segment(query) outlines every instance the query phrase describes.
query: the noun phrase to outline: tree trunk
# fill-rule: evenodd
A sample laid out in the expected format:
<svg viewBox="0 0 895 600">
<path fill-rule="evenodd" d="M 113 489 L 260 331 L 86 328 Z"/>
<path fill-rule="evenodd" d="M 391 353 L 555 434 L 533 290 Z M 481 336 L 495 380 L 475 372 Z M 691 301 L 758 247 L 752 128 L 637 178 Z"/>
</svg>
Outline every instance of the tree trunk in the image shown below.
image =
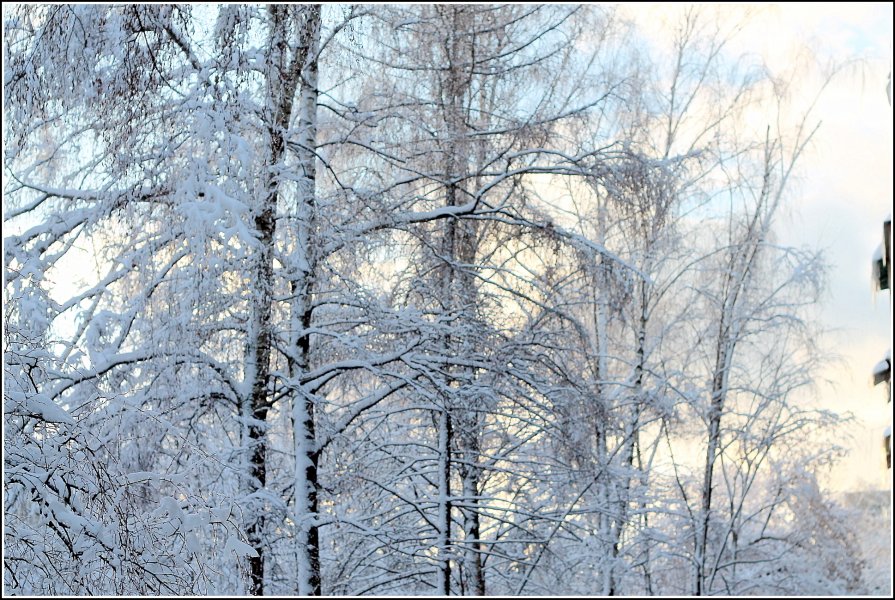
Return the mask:
<svg viewBox="0 0 895 600">
<path fill-rule="evenodd" d="M 479 483 L 479 469 L 477 464 L 479 453 L 478 445 L 474 437 L 477 432 L 477 427 L 470 431 L 464 431 L 459 434 L 460 452 L 459 472 L 462 482 L 463 508 L 461 512 L 464 534 L 464 554 L 463 563 L 468 583 L 468 591 L 471 595 L 484 596 L 486 592 L 482 560 L 482 545 L 480 539 L 480 513 L 478 509 Z"/>
<path fill-rule="evenodd" d="M 249 346 L 247 356 L 246 379 L 252 383 L 248 406 L 250 418 L 247 428 L 249 463 L 249 494 L 256 494 L 266 486 L 266 418 L 272 402 L 269 391 L 270 362 L 273 345 L 273 334 L 271 321 L 274 278 L 273 263 L 276 227 L 276 212 L 280 194 L 280 172 L 283 165 L 285 146 L 285 134 L 291 123 L 295 95 L 300 77 L 309 56 L 308 49 L 319 26 L 319 7 L 307 8 L 302 23 L 298 24 L 300 42 L 293 55 L 289 57 L 289 19 L 297 16 L 293 8 L 282 5 L 270 5 L 269 10 L 270 18 L 267 69 L 268 95 L 266 113 L 269 144 L 266 165 L 265 195 L 256 208 L 254 223 L 258 236 L 258 248 L 252 273 L 253 295 Z M 254 595 L 264 595 L 265 558 L 263 529 L 264 519 L 263 509 L 253 503 L 246 529 L 247 540 L 257 554 L 249 558 L 250 592 Z M 313 440 L 313 413 L 299 420 L 306 433 L 304 438 Z M 316 511 L 316 496 L 309 492 L 307 511 L 313 515 Z M 316 481 L 316 458 L 305 468 Z M 304 301 L 305 313 L 310 304 Z M 303 355 L 307 361 L 307 346 Z M 296 499 L 300 493 L 296 487 Z M 319 573 L 317 587 L 319 594 Z M 303 204 L 310 202 L 305 198 Z"/>
<path fill-rule="evenodd" d="M 628 521 L 628 513 L 631 483 L 631 477 L 630 473 L 634 467 L 634 454 L 638 441 L 640 425 L 639 421 L 644 399 L 643 373 L 645 366 L 645 356 L 646 334 L 648 319 L 648 298 L 647 285 L 646 281 L 640 281 L 640 305 L 639 326 L 637 331 L 635 377 L 633 391 L 635 400 L 630 413 L 624 439 L 623 462 L 629 473 L 624 476 L 617 502 L 615 513 L 619 515 L 612 529 L 612 562 L 610 573 L 608 595 L 613 596 L 618 593 L 615 566 L 621 551 L 621 538 Z"/>
<path fill-rule="evenodd" d="M 295 383 L 309 369 L 311 361 L 310 329 L 313 310 L 312 299 L 316 258 L 315 254 L 316 185 L 317 83 L 317 54 L 319 50 L 320 22 L 320 5 L 306 7 L 306 15 L 300 31 L 296 60 L 300 60 L 300 92 L 298 122 L 297 156 L 300 173 L 295 211 L 297 228 L 290 264 L 292 302 L 290 306 L 293 338 L 292 350 L 293 356 L 289 363 L 290 376 Z M 316 450 L 316 429 L 314 396 L 294 383 L 295 388 L 291 395 L 294 449 L 295 453 L 294 506 L 296 573 L 295 591 L 302 596 L 321 596 L 318 511 L 318 454 Z"/>
<path fill-rule="evenodd" d="M 708 535 L 712 497 L 712 487 L 714 467 L 720 445 L 721 420 L 725 395 L 727 365 L 727 357 L 728 353 L 724 343 L 719 343 L 713 382 L 709 421 L 708 437 L 702 489 L 700 517 L 699 525 L 696 532 L 697 540 L 695 555 L 696 569 L 694 595 L 703 595 L 706 591 L 704 587 Z"/>
<path fill-rule="evenodd" d="M 451 519 L 450 482 L 450 450 L 452 434 L 451 429 L 451 421 L 448 409 L 445 407 L 440 414 L 438 426 L 438 445 L 439 455 L 438 478 L 438 518 L 437 522 L 439 529 L 438 533 L 437 548 L 439 564 L 438 589 L 438 594 L 443 596 L 450 595 L 451 566 L 450 561 L 450 523 Z"/>
</svg>

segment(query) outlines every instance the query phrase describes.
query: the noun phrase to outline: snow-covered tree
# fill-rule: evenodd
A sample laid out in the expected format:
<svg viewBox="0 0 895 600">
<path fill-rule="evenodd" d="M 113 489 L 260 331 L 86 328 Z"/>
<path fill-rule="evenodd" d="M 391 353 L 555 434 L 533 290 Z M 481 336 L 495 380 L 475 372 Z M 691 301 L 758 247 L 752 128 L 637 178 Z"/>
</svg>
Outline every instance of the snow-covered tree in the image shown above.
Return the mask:
<svg viewBox="0 0 895 600">
<path fill-rule="evenodd" d="M 807 107 L 785 107 L 786 91 L 762 66 L 732 55 L 728 41 L 739 29 L 696 9 L 685 11 L 666 53 L 611 7 L 563 5 L 124 5 L 21 5 L 4 12 L 4 579 L 7 592 L 19 594 L 620 594 L 853 592 L 862 588 L 845 514 L 820 492 L 816 470 L 835 459 L 835 449 L 811 450 L 798 440 L 836 426 L 837 418 L 804 404 L 819 363 L 810 311 L 823 287 L 823 262 L 818 252 L 778 246 L 774 234 L 798 160 L 813 135 Z M 764 126 L 768 106 L 780 107 L 779 118 Z"/>
</svg>

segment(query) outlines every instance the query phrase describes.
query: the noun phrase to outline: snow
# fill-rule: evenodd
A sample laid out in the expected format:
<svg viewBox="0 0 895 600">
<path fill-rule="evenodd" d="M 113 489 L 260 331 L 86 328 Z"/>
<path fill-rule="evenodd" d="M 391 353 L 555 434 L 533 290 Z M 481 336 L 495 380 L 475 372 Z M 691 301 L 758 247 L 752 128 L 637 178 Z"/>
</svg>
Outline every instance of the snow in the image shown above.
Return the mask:
<svg viewBox="0 0 895 600">
<path fill-rule="evenodd" d="M 223 551 L 233 551 L 238 556 L 258 556 L 257 551 L 251 546 L 243 542 L 235 535 L 231 534 L 228 538 Z"/>
<path fill-rule="evenodd" d="M 25 410 L 33 414 L 41 416 L 45 421 L 55 423 L 61 423 L 69 425 L 75 425 L 76 423 L 74 419 L 66 410 L 59 406 L 43 394 L 36 394 L 25 399 Z"/>
<path fill-rule="evenodd" d="M 691 593 L 693 565 L 704 568 L 705 595 L 853 590 L 846 521 L 817 483 L 830 458 L 798 443 L 805 435 L 834 435 L 838 417 L 798 405 L 788 391 L 816 377 L 800 335 L 814 326 L 805 287 L 818 271 L 798 250 L 769 242 L 800 132 L 736 130 L 748 107 L 775 103 L 763 70 L 745 70 L 704 33 L 724 29 L 688 20 L 687 43 L 656 50 L 587 5 L 375 6 L 349 11 L 364 18 L 340 23 L 338 9 L 295 6 L 32 5 L 10 8 L 5 65 L 8 124 L 4 310 L 5 582 L 16 595 L 237 595 L 263 588 L 266 595 L 357 594 L 413 595 L 486 591 L 562 595 Z M 322 61 L 300 65 L 304 44 L 313 58 L 319 35 L 327 42 Z M 706 120 L 697 107 L 724 106 L 724 118 Z M 737 80 L 752 86 L 741 95 L 725 86 Z"/>
</svg>

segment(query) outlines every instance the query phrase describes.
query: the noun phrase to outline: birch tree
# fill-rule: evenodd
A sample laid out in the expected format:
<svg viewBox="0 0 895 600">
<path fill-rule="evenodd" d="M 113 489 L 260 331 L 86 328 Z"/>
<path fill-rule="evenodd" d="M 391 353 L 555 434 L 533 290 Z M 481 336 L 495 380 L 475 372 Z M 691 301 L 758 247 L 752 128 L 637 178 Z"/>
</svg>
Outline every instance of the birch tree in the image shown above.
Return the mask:
<svg viewBox="0 0 895 600">
<path fill-rule="evenodd" d="M 803 404 L 821 362 L 810 312 L 824 287 L 820 253 L 778 245 L 775 235 L 799 161 L 815 132 L 803 106 L 787 106 L 783 79 L 730 52 L 739 24 L 685 9 L 666 53 L 611 7 L 527 5 L 273 6 L 128 5 L 27 5 L 5 12 L 4 313 L 4 579 L 11 594 L 333 594 L 731 594 L 862 589 L 845 515 L 819 491 L 816 470 L 836 459 L 836 449 L 806 449 L 798 440 L 836 427 L 837 417 Z M 778 105 L 777 121 L 754 126 Z"/>
</svg>

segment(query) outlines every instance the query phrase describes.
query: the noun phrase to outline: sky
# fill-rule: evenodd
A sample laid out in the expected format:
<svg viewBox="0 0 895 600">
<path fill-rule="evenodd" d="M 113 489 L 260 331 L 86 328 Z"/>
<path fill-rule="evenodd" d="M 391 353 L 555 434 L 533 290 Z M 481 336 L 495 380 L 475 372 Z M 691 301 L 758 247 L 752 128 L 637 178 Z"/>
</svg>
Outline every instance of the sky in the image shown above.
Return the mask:
<svg viewBox="0 0 895 600">
<path fill-rule="evenodd" d="M 852 452 L 832 474 L 830 485 L 841 490 L 891 487 L 891 472 L 885 469 L 883 449 L 883 430 L 891 421 L 891 404 L 887 403 L 884 386 L 872 386 L 871 371 L 892 345 L 891 297 L 888 291 L 875 294 L 871 284 L 872 255 L 883 239 L 882 223 L 891 210 L 893 184 L 892 169 L 892 108 L 885 89 L 892 66 L 892 4 L 818 5 L 784 5 L 764 28 L 763 42 L 772 39 L 813 39 L 833 49 L 836 56 L 863 55 L 867 59 L 833 82 L 821 98 L 816 111 L 821 123 L 812 151 L 805 157 L 794 206 L 783 234 L 796 243 L 816 245 L 824 249 L 831 268 L 827 295 L 820 312 L 831 331 L 824 343 L 829 353 L 842 358 L 825 373 L 834 386 L 819 389 L 821 405 L 833 410 L 852 413 L 856 421 L 848 429 L 853 438 L 844 441 Z"/>
<path fill-rule="evenodd" d="M 892 169 L 892 108 L 885 89 L 892 66 L 892 3 L 839 4 L 816 3 L 748 4 L 753 19 L 734 42 L 733 51 L 760 53 L 772 71 L 783 68 L 795 58 L 815 51 L 839 61 L 855 56 L 862 58 L 835 78 L 815 106 L 814 121 L 822 123 L 808 152 L 803 157 L 788 209 L 778 231 L 781 242 L 822 248 L 830 266 L 828 289 L 819 313 L 828 332 L 822 345 L 829 358 L 836 358 L 822 374 L 831 382 L 816 389 L 818 403 L 824 408 L 855 417 L 842 438 L 834 441 L 849 448 L 849 454 L 829 475 L 828 485 L 834 490 L 890 489 L 892 472 L 884 467 L 883 430 L 892 420 L 883 385 L 873 387 L 870 372 L 892 345 L 891 295 L 888 291 L 874 294 L 871 283 L 871 259 L 882 238 L 882 223 L 891 210 L 893 184 Z M 673 22 L 680 5 L 646 6 L 639 4 L 622 7 L 651 35 L 661 36 L 663 21 Z M 805 94 L 812 93 L 821 80 L 806 85 Z"/>
</svg>

